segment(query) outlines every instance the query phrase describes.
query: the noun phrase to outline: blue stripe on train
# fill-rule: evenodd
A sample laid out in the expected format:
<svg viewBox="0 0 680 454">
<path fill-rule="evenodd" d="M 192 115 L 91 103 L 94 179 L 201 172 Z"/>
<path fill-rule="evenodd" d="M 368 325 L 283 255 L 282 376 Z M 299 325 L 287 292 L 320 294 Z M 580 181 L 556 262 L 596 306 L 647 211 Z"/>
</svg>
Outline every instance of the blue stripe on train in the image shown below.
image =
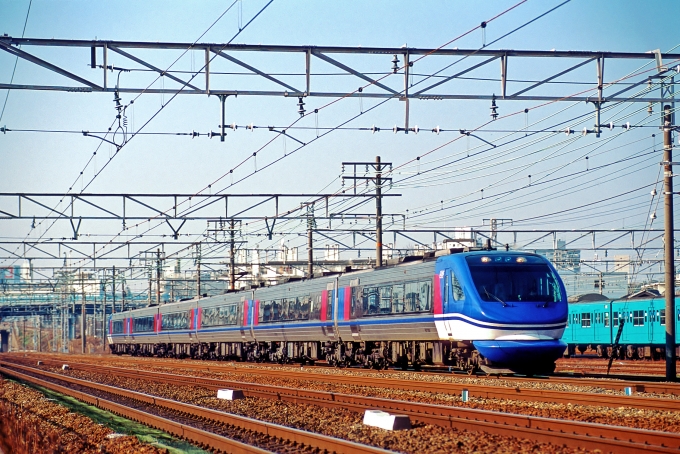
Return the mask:
<svg viewBox="0 0 680 454">
<path fill-rule="evenodd" d="M 363 319 L 359 322 L 355 321 L 339 321 L 337 326 L 342 327 L 380 325 L 397 325 L 428 322 L 433 322 L 437 320 L 455 321 L 454 320 L 462 321 L 470 325 L 481 328 L 501 330 L 547 330 L 564 328 L 566 324 L 545 325 L 541 324 L 519 327 L 511 325 L 509 326 L 493 326 L 468 320 L 464 318 L 456 316 L 435 317 L 403 318 Z M 274 324 L 270 323 L 259 325 L 253 327 L 256 332 L 260 332 L 265 330 L 280 329 L 288 330 L 302 328 L 329 327 L 333 326 L 333 322 L 313 322 L 311 323 L 297 323 L 293 324 L 283 323 Z M 235 326 L 201 329 L 198 333 L 213 333 L 233 331 L 238 331 L 251 328 L 249 327 Z M 171 331 L 163 331 L 159 333 L 133 333 L 134 336 L 163 335 L 170 334 L 178 335 L 185 334 L 195 334 L 196 330 L 173 330 Z M 116 334 L 111 337 L 128 337 L 124 334 Z"/>
</svg>

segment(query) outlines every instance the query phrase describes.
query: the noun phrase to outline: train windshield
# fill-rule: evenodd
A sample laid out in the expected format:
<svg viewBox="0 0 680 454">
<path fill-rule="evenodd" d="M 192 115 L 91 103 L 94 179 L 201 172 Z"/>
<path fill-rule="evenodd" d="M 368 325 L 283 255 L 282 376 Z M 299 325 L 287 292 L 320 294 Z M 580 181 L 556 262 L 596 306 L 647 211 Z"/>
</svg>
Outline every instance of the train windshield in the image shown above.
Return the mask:
<svg viewBox="0 0 680 454">
<path fill-rule="evenodd" d="M 511 301 L 543 302 L 541 303 L 557 302 L 562 300 L 560 285 L 558 280 L 550 268 L 542 258 L 532 256 L 504 255 L 496 255 L 482 256 L 467 256 L 466 258 L 473 282 L 478 293 L 483 301 L 504 303 Z"/>
</svg>

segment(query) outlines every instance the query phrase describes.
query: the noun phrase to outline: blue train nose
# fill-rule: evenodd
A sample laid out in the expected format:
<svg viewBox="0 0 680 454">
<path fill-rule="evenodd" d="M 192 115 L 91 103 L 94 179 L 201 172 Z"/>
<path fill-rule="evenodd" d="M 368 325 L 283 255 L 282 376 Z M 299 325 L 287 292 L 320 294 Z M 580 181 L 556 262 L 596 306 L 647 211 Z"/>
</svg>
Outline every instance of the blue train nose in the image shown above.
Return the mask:
<svg viewBox="0 0 680 454">
<path fill-rule="evenodd" d="M 568 344 L 558 339 L 552 340 L 516 340 L 498 341 L 494 340 L 484 341 L 473 341 L 473 345 L 481 354 L 495 365 L 512 365 L 518 367 L 529 367 L 541 364 L 552 363 L 563 355 Z"/>
</svg>

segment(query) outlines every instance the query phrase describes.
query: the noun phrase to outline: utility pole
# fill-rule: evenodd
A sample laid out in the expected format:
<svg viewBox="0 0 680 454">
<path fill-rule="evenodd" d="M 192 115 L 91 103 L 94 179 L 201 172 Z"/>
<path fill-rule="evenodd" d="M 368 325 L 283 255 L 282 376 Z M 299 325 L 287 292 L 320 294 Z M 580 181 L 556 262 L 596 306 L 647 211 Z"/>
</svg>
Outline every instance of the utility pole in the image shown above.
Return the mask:
<svg viewBox="0 0 680 454">
<path fill-rule="evenodd" d="M 308 264 L 307 277 L 312 278 L 314 273 L 313 252 L 313 230 L 316 226 L 316 222 L 314 218 L 314 204 L 307 206 L 307 229 L 308 251 Z"/>
<path fill-rule="evenodd" d="M 663 135 L 664 139 L 664 155 L 663 159 L 664 171 L 664 225 L 665 231 L 664 235 L 665 257 L 665 310 L 666 316 L 665 320 L 666 338 L 665 356 L 666 360 L 666 379 L 670 381 L 676 381 L 675 309 L 675 284 L 674 250 L 673 193 L 672 164 L 671 109 L 670 105 L 665 105 L 664 112 Z"/>
<path fill-rule="evenodd" d="M 196 276 L 197 284 L 196 282 L 197 288 L 197 299 L 200 299 L 201 297 L 201 287 L 200 268 L 200 261 L 198 261 L 197 264 L 197 278 Z"/>
<path fill-rule="evenodd" d="M 343 184 L 345 179 L 354 180 L 354 186 L 356 189 L 357 181 L 363 180 L 365 181 L 370 180 L 374 182 L 376 191 L 376 267 L 380 267 L 383 265 L 382 254 L 382 184 L 386 181 L 392 182 L 392 178 L 384 178 L 382 175 L 383 171 L 389 167 L 391 170 L 392 163 L 381 162 L 381 157 L 377 155 L 375 163 L 367 162 L 342 162 L 343 172 L 346 165 L 354 166 L 354 176 L 342 176 Z M 368 176 L 362 177 L 356 177 L 356 166 L 366 166 L 366 171 L 370 167 L 375 171 L 375 177 Z"/>
<path fill-rule="evenodd" d="M 84 284 L 84 271 L 81 271 L 81 291 L 82 295 L 81 308 L 81 340 L 82 354 L 86 354 L 86 307 L 85 309 L 86 301 L 86 296 Z"/>
<path fill-rule="evenodd" d="M 380 156 L 376 156 L 376 178 L 375 182 L 376 188 L 376 267 L 380 267 L 383 265 L 382 260 L 382 207 L 381 184 L 381 160 Z"/>
<path fill-rule="evenodd" d="M 197 299 L 201 299 L 201 283 L 200 270 L 201 250 L 200 246 L 201 247 L 200 243 L 196 243 L 196 249 L 195 262 L 197 269 L 196 268 L 196 273 Z"/>
<path fill-rule="evenodd" d="M 112 313 L 115 313 L 115 309 L 116 291 L 116 271 L 115 264 L 112 268 Z"/>
<path fill-rule="evenodd" d="M 235 231 L 234 233 L 235 225 L 235 220 L 231 218 L 230 223 L 230 266 L 229 285 L 229 289 L 233 291 L 235 290 Z"/>
<path fill-rule="evenodd" d="M 313 261 L 313 230 L 311 225 L 309 225 L 311 221 L 308 221 L 308 229 L 307 233 L 308 247 L 308 265 L 307 274 L 308 278 L 313 278 L 313 270 L 314 266 Z"/>
<path fill-rule="evenodd" d="M 41 317 L 38 315 L 36 315 L 37 329 L 38 329 L 37 336 L 37 352 L 41 352 L 41 329 L 42 331 L 41 324 Z"/>
<path fill-rule="evenodd" d="M 160 282 L 161 266 L 161 256 L 160 249 L 157 249 L 156 256 L 156 304 L 160 306 L 161 294 Z"/>
<path fill-rule="evenodd" d="M 107 308 L 106 299 L 106 292 L 104 292 L 104 296 L 102 304 L 103 305 L 102 312 L 103 312 L 102 317 L 102 352 L 105 353 L 106 349 L 107 327 L 107 323 L 106 312 Z"/>
</svg>

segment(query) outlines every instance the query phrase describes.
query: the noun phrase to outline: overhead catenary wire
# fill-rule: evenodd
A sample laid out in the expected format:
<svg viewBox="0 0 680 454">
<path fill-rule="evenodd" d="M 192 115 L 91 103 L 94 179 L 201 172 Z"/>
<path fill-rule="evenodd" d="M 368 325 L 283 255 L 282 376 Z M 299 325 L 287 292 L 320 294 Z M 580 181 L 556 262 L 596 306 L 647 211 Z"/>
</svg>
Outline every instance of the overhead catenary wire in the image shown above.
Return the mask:
<svg viewBox="0 0 680 454">
<path fill-rule="evenodd" d="M 168 103 L 164 103 L 142 126 L 127 139 L 125 143 L 120 146 L 117 145 L 117 149 L 114 155 L 109 157 L 103 166 L 90 180 L 81 190 L 82 193 L 103 171 L 118 154 L 127 143 L 135 137 L 137 133 L 146 127 L 178 94 L 182 90 L 199 74 L 197 73 L 187 82 L 169 99 Z M 240 35 L 242 31 L 250 25 L 274 0 L 269 0 L 269 2 L 255 14 L 248 23 L 235 34 L 227 44 L 231 43 L 234 39 Z M 188 52 L 226 13 L 239 1 L 235 0 L 208 28 L 184 53 Z M 101 137 L 102 140 L 85 167 L 86 168 L 92 160 L 100 146 L 107 140 Z M 145 92 L 142 92 L 133 99 L 128 106 L 133 104 L 135 99 L 138 99 Z M 56 219 L 46 230 L 43 235 L 54 225 Z M 107 134 L 110 132 L 113 125 L 116 121 L 115 120 L 109 128 Z M 172 66 L 179 60 L 181 56 L 170 65 Z M 84 171 L 82 170 L 80 174 L 81 179 Z M 162 77 L 162 74 L 155 79 L 157 80 Z M 147 89 L 156 82 L 154 81 Z M 68 189 L 71 191 L 72 187 Z"/>
<path fill-rule="evenodd" d="M 27 11 L 25 20 L 22 31 L 22 38 L 24 37 L 26 28 L 30 13 L 32 4 L 32 0 L 29 0 L 29 3 Z M 3 105 L 2 111 L 0 111 L 0 121 L 2 121 L 5 111 L 9 97 L 10 91 L 8 88 Z M 19 58 L 17 54 L 14 64 L 11 77 L 10 78 L 10 86 L 13 82 Z"/>
<path fill-rule="evenodd" d="M 233 171 L 240 167 L 252 158 L 256 157 L 258 150 L 244 160 L 239 163 L 226 174 L 219 178 L 218 181 L 233 173 Z M 526 1 L 527 0 L 522 0 L 522 1 L 500 13 L 495 16 L 487 22 L 489 22 L 505 14 Z M 480 27 L 478 26 L 463 34 L 458 37 L 451 40 L 444 45 L 439 47 L 440 48 L 450 44 L 456 40 L 468 34 L 473 30 L 474 30 Z M 257 173 L 258 169 L 255 170 L 255 171 L 247 175 L 240 180 L 232 183 L 229 187 Z M 333 101 L 320 108 L 321 109 L 329 106 L 342 99 L 344 99 L 348 96 L 344 96 Z M 265 167 L 260 169 L 260 171 L 264 169 L 269 167 L 284 158 L 280 158 L 270 163 L 265 166 Z M 300 149 L 309 144 L 304 144 L 286 155 L 289 156 Z M 291 125 L 295 125 L 300 119 L 306 116 L 311 114 L 311 112 L 307 113 L 292 123 Z M 212 183 L 197 193 L 199 194 L 206 190 L 212 188 Z M 274 138 L 265 144 L 260 150 L 266 147 L 273 142 Z M 389 98 L 382 103 L 378 104 L 381 105 L 385 102 L 392 98 Z M 424 58 L 428 55 L 423 55 L 420 59 Z M 353 118 L 343 123 L 345 124 L 353 119 Z M 383 77 L 387 77 L 391 74 L 389 73 Z M 377 81 L 373 81 L 369 85 L 374 83 Z M 191 82 L 191 80 L 188 82 L 187 83 Z M 316 109 L 318 111 L 319 109 Z"/>
</svg>

